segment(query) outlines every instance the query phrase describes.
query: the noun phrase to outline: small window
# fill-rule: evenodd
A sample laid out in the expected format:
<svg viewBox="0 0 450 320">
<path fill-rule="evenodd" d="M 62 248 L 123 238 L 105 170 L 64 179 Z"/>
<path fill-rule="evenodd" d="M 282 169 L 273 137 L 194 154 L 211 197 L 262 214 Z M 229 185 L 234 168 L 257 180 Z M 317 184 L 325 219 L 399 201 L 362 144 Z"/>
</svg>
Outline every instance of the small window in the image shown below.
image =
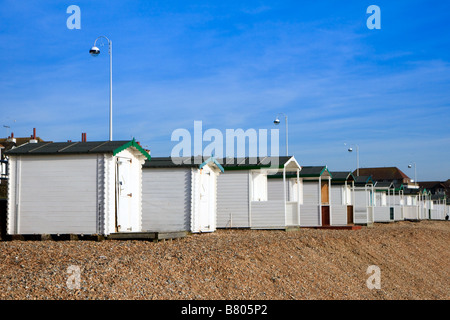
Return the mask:
<svg viewBox="0 0 450 320">
<path fill-rule="evenodd" d="M 381 195 L 381 206 L 387 206 L 387 197 L 386 193 L 383 192 Z"/>
<path fill-rule="evenodd" d="M 267 174 L 263 173 L 253 173 L 252 176 L 252 201 L 267 201 Z"/>
<path fill-rule="evenodd" d="M 297 178 L 294 178 L 289 180 L 289 194 L 288 201 L 295 202 L 300 202 L 300 204 L 303 204 L 303 180 L 299 178 L 299 185 L 297 182 Z"/>
</svg>

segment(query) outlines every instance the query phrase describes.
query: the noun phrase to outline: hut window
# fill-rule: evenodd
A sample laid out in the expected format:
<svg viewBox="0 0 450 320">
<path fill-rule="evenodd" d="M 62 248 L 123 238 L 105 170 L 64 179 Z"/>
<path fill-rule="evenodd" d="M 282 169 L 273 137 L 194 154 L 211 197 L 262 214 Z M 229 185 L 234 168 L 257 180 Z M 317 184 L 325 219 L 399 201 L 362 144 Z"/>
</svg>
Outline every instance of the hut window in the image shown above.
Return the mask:
<svg viewBox="0 0 450 320">
<path fill-rule="evenodd" d="M 299 183 L 298 185 L 297 180 L 298 179 L 294 178 L 289 180 L 289 194 L 288 201 L 293 202 L 298 202 L 303 205 L 303 180 L 299 178 Z"/>
<path fill-rule="evenodd" d="M 383 206 L 387 206 L 387 197 L 386 193 L 383 192 L 381 195 L 381 205 Z"/>
<path fill-rule="evenodd" d="M 252 201 L 267 201 L 267 174 L 261 173 L 253 173 L 252 176 Z"/>
</svg>

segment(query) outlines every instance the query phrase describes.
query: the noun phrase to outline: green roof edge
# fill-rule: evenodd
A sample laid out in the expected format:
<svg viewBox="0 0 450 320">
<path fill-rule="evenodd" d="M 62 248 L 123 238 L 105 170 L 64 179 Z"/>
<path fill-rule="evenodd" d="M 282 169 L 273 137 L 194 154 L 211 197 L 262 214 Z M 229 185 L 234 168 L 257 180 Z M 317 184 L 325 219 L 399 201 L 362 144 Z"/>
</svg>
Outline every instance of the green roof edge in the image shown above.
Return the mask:
<svg viewBox="0 0 450 320">
<path fill-rule="evenodd" d="M 114 156 L 120 152 L 130 147 L 134 147 L 135 148 L 139 151 L 149 160 L 151 160 L 151 156 L 135 141 L 135 139 L 134 137 L 131 141 L 114 150 L 113 153 Z"/>
</svg>

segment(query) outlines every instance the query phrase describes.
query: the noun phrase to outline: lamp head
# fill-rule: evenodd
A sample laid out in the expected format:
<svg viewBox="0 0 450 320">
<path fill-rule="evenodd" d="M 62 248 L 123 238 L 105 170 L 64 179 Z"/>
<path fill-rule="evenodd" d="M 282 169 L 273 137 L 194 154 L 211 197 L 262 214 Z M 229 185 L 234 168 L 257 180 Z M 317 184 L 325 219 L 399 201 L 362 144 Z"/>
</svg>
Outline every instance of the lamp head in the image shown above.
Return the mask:
<svg viewBox="0 0 450 320">
<path fill-rule="evenodd" d="M 93 56 L 94 56 L 94 57 L 99 55 L 100 53 L 100 51 L 98 47 L 94 46 L 90 49 L 89 53 Z"/>
<path fill-rule="evenodd" d="M 353 150 L 354 149 L 350 148 L 349 147 L 348 152 L 352 152 Z"/>
<path fill-rule="evenodd" d="M 408 164 L 408 168 L 412 168 L 412 167 L 411 163 L 409 166 Z"/>
<path fill-rule="evenodd" d="M 274 124 L 278 125 L 280 122 L 280 121 L 277 117 L 274 121 Z"/>
</svg>

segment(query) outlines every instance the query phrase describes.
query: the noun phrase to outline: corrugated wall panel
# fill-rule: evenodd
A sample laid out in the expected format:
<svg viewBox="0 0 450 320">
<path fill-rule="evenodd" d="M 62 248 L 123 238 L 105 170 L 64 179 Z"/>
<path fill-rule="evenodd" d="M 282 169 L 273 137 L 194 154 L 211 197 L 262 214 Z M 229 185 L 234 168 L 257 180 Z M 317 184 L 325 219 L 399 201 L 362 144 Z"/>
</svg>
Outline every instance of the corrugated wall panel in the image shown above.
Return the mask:
<svg viewBox="0 0 450 320">
<path fill-rule="evenodd" d="M 16 207 L 16 174 L 10 174 L 17 171 L 16 165 L 17 161 L 17 157 L 11 157 L 8 162 L 9 167 L 8 192 L 7 213 L 7 217 L 6 221 L 7 227 L 7 234 L 13 234 L 15 229 Z"/>
<path fill-rule="evenodd" d="M 268 200 L 283 200 L 284 202 L 284 198 L 283 193 L 284 195 L 283 179 L 278 178 L 276 179 L 268 179 Z M 286 184 L 288 188 L 288 183 L 288 181 L 286 178 Z M 287 187 L 286 190 L 287 195 L 288 193 L 288 189 Z"/>
<path fill-rule="evenodd" d="M 319 185 L 317 181 L 310 181 L 304 180 L 303 183 L 303 204 L 306 205 L 319 205 L 319 194 L 320 190 Z"/>
<path fill-rule="evenodd" d="M 303 180 L 303 203 L 300 207 L 300 226 L 320 226 L 320 218 L 319 195 L 320 191 L 318 181 L 311 181 Z"/>
<path fill-rule="evenodd" d="M 28 234 L 83 233 L 88 234 L 97 232 L 97 156 L 68 155 L 55 157 L 45 156 L 21 157 L 20 195 L 19 234 Z"/>
<path fill-rule="evenodd" d="M 303 226 L 320 226 L 320 209 L 318 205 L 301 205 L 300 208 L 300 225 Z"/>
<path fill-rule="evenodd" d="M 249 171 L 226 171 L 225 173 L 221 174 L 217 177 L 217 228 L 228 228 L 230 227 L 245 228 L 249 227 Z"/>
<path fill-rule="evenodd" d="M 377 222 L 389 222 L 390 220 L 390 207 L 374 207 L 374 221 Z"/>
<path fill-rule="evenodd" d="M 153 168 L 152 169 L 144 168 L 142 175 L 142 231 L 154 231 L 158 232 L 169 231 L 190 231 L 191 207 L 191 169 L 187 168 L 167 169 L 163 168 L 159 169 Z"/>
<path fill-rule="evenodd" d="M 394 220 L 397 221 L 403 220 L 402 209 L 402 207 L 397 205 L 395 206 L 394 207 Z"/>
<path fill-rule="evenodd" d="M 341 185 L 331 185 L 331 191 L 330 189 L 331 197 L 331 204 L 334 205 L 342 205 L 343 201 L 342 196 L 343 191 L 341 190 L 345 187 Z"/>
<path fill-rule="evenodd" d="M 272 201 L 255 201 L 251 203 L 252 208 L 251 223 L 251 227 L 255 229 L 274 228 L 285 228 L 285 215 L 284 200 L 274 200 Z"/>
<path fill-rule="evenodd" d="M 411 219 L 413 220 L 418 219 L 419 209 L 417 206 L 406 206 L 403 208 L 404 218 L 407 219 Z"/>
<path fill-rule="evenodd" d="M 332 213 L 331 225 L 336 225 L 334 226 L 341 225 L 347 225 L 347 206 L 345 205 L 333 205 L 332 209 Z"/>
</svg>

